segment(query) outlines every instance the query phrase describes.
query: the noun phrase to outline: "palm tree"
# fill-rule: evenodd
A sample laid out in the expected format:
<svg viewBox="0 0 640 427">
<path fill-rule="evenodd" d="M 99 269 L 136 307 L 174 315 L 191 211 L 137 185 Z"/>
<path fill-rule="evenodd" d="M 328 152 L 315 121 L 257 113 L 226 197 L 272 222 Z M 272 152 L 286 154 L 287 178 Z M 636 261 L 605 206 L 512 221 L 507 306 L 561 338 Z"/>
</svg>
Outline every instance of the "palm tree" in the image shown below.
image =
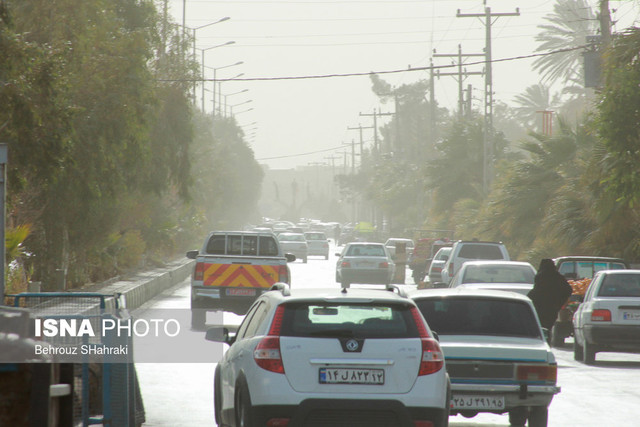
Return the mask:
<svg viewBox="0 0 640 427">
<path fill-rule="evenodd" d="M 549 23 L 537 26 L 542 30 L 536 37 L 536 41 L 541 43 L 535 51 L 540 52 L 551 52 L 564 49 L 576 48 L 586 44 L 586 36 L 597 34 L 598 22 L 587 0 L 558 0 L 553 12 L 543 19 Z M 545 81 L 553 82 L 559 79 L 564 83 L 572 79 L 583 80 L 582 53 L 581 48 L 564 52 L 546 55 L 538 58 L 533 63 L 534 69 L 539 70 Z"/>
<path fill-rule="evenodd" d="M 534 128 L 539 121 L 540 116 L 537 112 L 549 110 L 556 111 L 560 103 L 560 97 L 556 94 L 552 95 L 549 86 L 542 84 L 537 84 L 528 87 L 524 93 L 517 95 L 514 99 L 514 103 L 518 106 L 514 108 L 514 113 L 517 119 L 525 126 L 530 129 Z"/>
</svg>

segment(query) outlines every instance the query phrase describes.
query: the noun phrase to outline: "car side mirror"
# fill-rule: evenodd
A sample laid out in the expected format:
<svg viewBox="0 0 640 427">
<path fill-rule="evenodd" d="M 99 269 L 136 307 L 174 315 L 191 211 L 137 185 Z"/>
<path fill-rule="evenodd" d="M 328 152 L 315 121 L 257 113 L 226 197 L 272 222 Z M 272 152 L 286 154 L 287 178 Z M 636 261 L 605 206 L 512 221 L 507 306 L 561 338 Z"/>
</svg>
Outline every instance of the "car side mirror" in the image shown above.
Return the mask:
<svg viewBox="0 0 640 427">
<path fill-rule="evenodd" d="M 191 250 L 186 253 L 186 257 L 190 259 L 197 259 L 199 252 L 198 250 Z"/>
<path fill-rule="evenodd" d="M 236 337 L 236 333 L 231 333 L 228 328 L 224 327 L 220 327 L 216 327 L 208 328 L 205 334 L 205 339 L 209 341 L 227 343 L 225 344 L 232 345 L 235 341 Z"/>
<path fill-rule="evenodd" d="M 296 256 L 295 255 L 290 253 L 286 253 L 285 256 L 287 262 L 294 262 L 296 260 Z"/>
<path fill-rule="evenodd" d="M 336 256 L 340 257 L 341 255 L 341 253 L 335 253 Z"/>
</svg>

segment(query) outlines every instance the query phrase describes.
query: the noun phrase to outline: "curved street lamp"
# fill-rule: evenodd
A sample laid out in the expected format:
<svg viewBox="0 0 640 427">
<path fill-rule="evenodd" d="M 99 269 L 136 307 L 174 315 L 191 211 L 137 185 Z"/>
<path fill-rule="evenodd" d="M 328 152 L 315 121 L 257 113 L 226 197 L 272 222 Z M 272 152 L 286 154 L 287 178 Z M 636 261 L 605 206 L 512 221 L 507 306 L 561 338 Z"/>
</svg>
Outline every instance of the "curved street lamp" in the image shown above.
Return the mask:
<svg viewBox="0 0 640 427">
<path fill-rule="evenodd" d="M 205 110 L 204 104 L 204 100 L 205 94 L 204 96 L 205 68 L 205 52 L 212 49 L 229 45 L 235 44 L 235 41 L 228 41 L 228 42 L 221 44 L 208 47 L 208 48 L 201 49 L 202 77 L 202 97 L 201 106 L 203 113 Z M 215 84 L 215 74 L 214 75 L 214 86 Z M 215 94 L 214 97 L 215 100 Z M 214 71 L 215 72 L 215 68 Z"/>
</svg>

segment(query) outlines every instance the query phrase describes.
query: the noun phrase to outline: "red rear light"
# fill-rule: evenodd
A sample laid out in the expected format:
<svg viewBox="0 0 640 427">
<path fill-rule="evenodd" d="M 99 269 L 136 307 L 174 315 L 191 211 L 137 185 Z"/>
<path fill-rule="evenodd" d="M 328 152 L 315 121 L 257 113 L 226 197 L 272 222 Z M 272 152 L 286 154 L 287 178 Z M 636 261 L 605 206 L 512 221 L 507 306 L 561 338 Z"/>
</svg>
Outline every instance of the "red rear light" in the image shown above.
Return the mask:
<svg viewBox="0 0 640 427">
<path fill-rule="evenodd" d="M 523 381 L 551 381 L 555 383 L 557 379 L 557 365 L 518 365 L 517 368 L 517 379 Z"/>
<path fill-rule="evenodd" d="M 418 376 L 422 376 L 432 374 L 443 368 L 444 364 L 444 355 L 437 341 L 430 338 L 422 338 L 422 356 Z"/>
<path fill-rule="evenodd" d="M 273 336 L 278 336 L 280 335 L 284 314 L 285 307 L 283 305 L 279 305 L 276 310 L 268 335 Z"/>
<path fill-rule="evenodd" d="M 381 268 L 387 268 L 389 267 L 389 263 L 387 262 L 381 262 L 378 267 Z"/>
<path fill-rule="evenodd" d="M 259 342 L 254 351 L 254 359 L 258 366 L 264 369 L 272 372 L 284 374 L 284 368 L 281 356 L 280 347 L 280 338 L 277 336 L 266 336 Z"/>
<path fill-rule="evenodd" d="M 606 321 L 610 322 L 612 320 L 610 311 L 606 309 L 594 309 L 591 314 L 591 320 L 594 321 Z"/>
<path fill-rule="evenodd" d="M 289 283 L 289 273 L 288 269 L 286 265 L 280 265 L 278 273 L 279 273 L 279 277 L 278 281 L 281 282 L 285 283 Z"/>
<path fill-rule="evenodd" d="M 284 427 L 289 425 L 290 419 L 288 418 L 272 418 L 267 421 L 266 426 L 269 427 Z"/>
<path fill-rule="evenodd" d="M 449 266 L 448 272 L 450 277 L 453 277 L 454 271 L 454 267 L 453 263 L 450 263 Z"/>
<path fill-rule="evenodd" d="M 196 281 L 201 281 L 203 280 L 204 270 L 204 263 L 200 262 L 197 262 L 194 271 L 193 280 Z"/>
<path fill-rule="evenodd" d="M 344 261 L 341 263 L 341 267 L 344 268 L 350 268 L 351 266 L 350 262 L 346 261 Z"/>
<path fill-rule="evenodd" d="M 416 420 L 418 421 L 414 421 L 414 427 L 434 427 L 434 425 L 432 421 L 428 421 Z"/>
<path fill-rule="evenodd" d="M 425 325 L 425 321 L 421 313 L 417 307 L 411 307 L 411 313 L 417 327 L 420 338 L 430 338 L 429 334 Z"/>
</svg>

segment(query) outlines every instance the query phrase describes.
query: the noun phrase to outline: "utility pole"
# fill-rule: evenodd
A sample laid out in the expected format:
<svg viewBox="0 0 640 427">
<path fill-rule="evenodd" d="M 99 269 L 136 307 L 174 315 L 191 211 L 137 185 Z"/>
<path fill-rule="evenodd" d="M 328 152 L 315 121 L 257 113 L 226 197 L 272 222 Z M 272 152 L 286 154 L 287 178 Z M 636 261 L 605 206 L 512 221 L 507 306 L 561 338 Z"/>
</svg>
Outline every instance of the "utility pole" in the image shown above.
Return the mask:
<svg viewBox="0 0 640 427">
<path fill-rule="evenodd" d="M 373 126 L 363 127 L 363 126 L 359 124 L 358 127 L 347 127 L 348 130 L 359 130 L 359 140 L 360 150 L 361 164 L 364 158 L 363 155 L 363 148 L 364 144 L 363 135 L 363 129 L 372 129 L 375 127 Z"/>
<path fill-rule="evenodd" d="M 491 7 L 485 7 L 485 14 L 462 14 L 458 8 L 456 17 L 467 17 L 484 18 L 485 32 L 485 88 L 484 111 L 484 129 L 483 136 L 484 142 L 483 165 L 483 191 L 485 195 L 488 193 L 491 182 L 493 166 L 493 144 L 491 138 L 491 134 L 493 130 L 493 99 L 492 76 L 492 60 L 491 37 L 491 27 L 493 23 L 492 18 L 495 18 L 520 15 L 519 8 L 516 8 L 516 13 L 491 13 Z"/>
<path fill-rule="evenodd" d="M 374 107 L 373 114 L 363 113 L 359 113 L 360 116 L 367 117 L 373 117 L 374 123 L 373 127 L 374 131 L 374 147 L 380 154 L 383 150 L 379 140 L 377 118 L 383 116 L 392 116 L 396 113 L 386 113 L 378 112 Z"/>
<path fill-rule="evenodd" d="M 463 84 L 465 77 L 472 75 L 484 75 L 483 71 L 475 72 L 469 72 L 463 69 L 463 55 L 465 58 L 476 57 L 484 57 L 485 53 L 477 54 L 462 54 L 462 49 L 460 43 L 458 46 L 458 52 L 455 54 L 438 54 L 434 48 L 433 53 L 433 57 L 457 57 L 458 59 L 457 66 L 458 64 L 458 72 L 442 73 L 438 69 L 436 75 L 439 79 L 440 76 L 453 76 L 458 81 L 458 115 L 461 120 L 463 117 L 464 105 Z"/>
<path fill-rule="evenodd" d="M 605 49 L 609 46 L 611 39 L 611 17 L 609 7 L 609 0 L 599 0 L 599 12 L 598 16 L 600 25 L 600 29 L 602 37 L 602 43 Z"/>
</svg>

